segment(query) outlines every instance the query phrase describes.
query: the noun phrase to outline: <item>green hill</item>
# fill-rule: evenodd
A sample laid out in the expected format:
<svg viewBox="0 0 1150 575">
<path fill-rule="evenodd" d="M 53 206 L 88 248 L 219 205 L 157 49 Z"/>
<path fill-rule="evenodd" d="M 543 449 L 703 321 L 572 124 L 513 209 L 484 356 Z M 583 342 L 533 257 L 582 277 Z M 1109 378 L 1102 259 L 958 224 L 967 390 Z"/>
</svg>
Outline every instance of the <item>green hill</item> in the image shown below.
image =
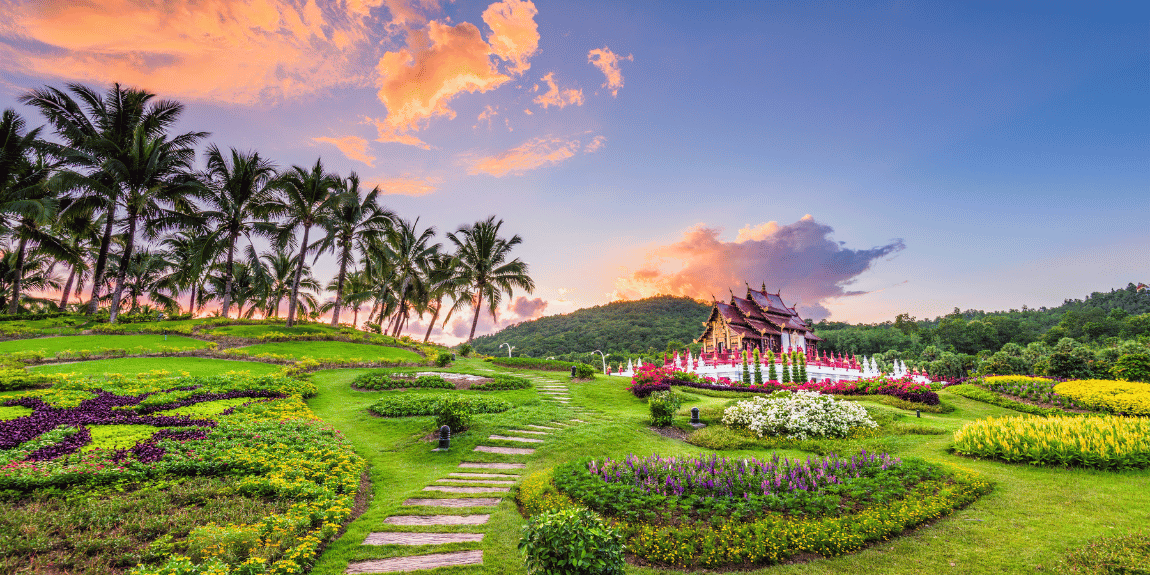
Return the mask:
<svg viewBox="0 0 1150 575">
<path fill-rule="evenodd" d="M 506 353 L 506 348 L 500 349 L 500 344 L 506 342 L 515 347 L 515 356 L 545 357 L 587 353 L 597 349 L 616 355 L 641 353 L 650 350 L 664 350 L 669 341 L 689 342 L 699 335 L 710 311 L 710 305 L 685 297 L 657 296 L 635 301 L 623 301 L 577 310 L 571 313 L 545 317 L 511 326 L 491 335 L 474 338 L 472 345 L 477 351 L 493 355 Z"/>
</svg>

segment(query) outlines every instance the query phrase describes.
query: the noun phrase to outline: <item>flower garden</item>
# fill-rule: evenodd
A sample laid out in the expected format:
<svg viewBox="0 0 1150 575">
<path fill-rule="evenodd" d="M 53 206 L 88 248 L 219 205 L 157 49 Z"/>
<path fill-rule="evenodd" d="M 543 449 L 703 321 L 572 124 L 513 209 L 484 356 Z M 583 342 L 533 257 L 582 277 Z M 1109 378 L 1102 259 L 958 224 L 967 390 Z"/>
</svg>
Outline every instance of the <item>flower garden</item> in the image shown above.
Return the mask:
<svg viewBox="0 0 1150 575">
<path fill-rule="evenodd" d="M 1150 421 L 1141 410 L 1149 394 L 1142 383 L 991 376 L 948 387 L 884 378 L 836 384 L 714 381 L 659 368 L 646 368 L 632 380 L 603 376 L 576 380 L 546 364 L 503 365 L 463 356 L 440 367 L 441 350 L 314 325 L 293 334 L 259 322 L 196 321 L 125 324 L 128 335 L 108 334 L 87 349 L 128 350 L 84 356 L 57 338 L 41 341 L 23 333 L 0 367 L 0 573 L 78 573 L 144 575 L 342 573 L 352 564 L 482 550 L 483 564 L 450 568 L 457 573 L 527 573 L 529 564 L 541 569 L 578 546 L 606 550 L 596 572 L 650 575 L 703 569 L 774 573 L 1070 572 L 1100 547 L 1138 544 L 1137 528 L 1150 522 Z M 523 463 L 509 497 L 480 511 L 490 515 L 482 541 L 441 545 L 364 545 L 374 531 L 405 533 L 415 528 L 387 525 L 410 498 L 428 497 L 422 488 L 464 462 L 487 464 L 509 460 Z M 226 353 L 256 344 L 312 344 L 317 342 L 380 347 L 375 356 Z M 476 451 L 483 444 L 523 447 L 503 435 L 508 428 L 537 429 L 534 455 L 506 456 Z M 452 449 L 434 454 L 432 433 L 442 421 L 452 421 Z M 199 342 L 177 350 L 161 348 L 165 332 Z M 410 507 L 419 516 L 459 515 L 459 509 Z M 669 425 L 651 427 L 655 392 Z M 476 531 L 476 525 L 429 528 L 444 535 Z M 555 385 L 565 385 L 570 402 L 552 401 Z M 691 408 L 698 408 L 705 427 L 690 426 Z M 126 336 L 159 340 L 127 345 Z"/>
</svg>

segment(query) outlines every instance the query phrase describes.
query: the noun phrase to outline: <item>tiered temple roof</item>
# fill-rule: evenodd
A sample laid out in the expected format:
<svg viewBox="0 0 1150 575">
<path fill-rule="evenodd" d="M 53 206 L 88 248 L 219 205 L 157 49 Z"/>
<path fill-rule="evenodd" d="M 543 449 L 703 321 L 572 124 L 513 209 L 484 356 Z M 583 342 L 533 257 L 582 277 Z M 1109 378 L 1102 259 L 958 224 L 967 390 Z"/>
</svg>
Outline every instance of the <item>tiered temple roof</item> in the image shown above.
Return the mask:
<svg viewBox="0 0 1150 575">
<path fill-rule="evenodd" d="M 814 342 L 821 341 L 801 318 L 793 306 L 786 306 L 779 293 L 767 293 L 764 285 L 762 290 L 754 290 L 748 287 L 746 298 L 739 298 L 732 295 L 729 304 L 715 301 L 704 332 L 696 341 L 703 341 L 709 337 L 717 326 L 716 320 L 720 317 L 732 331 L 743 337 L 759 340 L 772 336 L 779 336 L 785 332 L 802 336 L 808 341 Z"/>
</svg>

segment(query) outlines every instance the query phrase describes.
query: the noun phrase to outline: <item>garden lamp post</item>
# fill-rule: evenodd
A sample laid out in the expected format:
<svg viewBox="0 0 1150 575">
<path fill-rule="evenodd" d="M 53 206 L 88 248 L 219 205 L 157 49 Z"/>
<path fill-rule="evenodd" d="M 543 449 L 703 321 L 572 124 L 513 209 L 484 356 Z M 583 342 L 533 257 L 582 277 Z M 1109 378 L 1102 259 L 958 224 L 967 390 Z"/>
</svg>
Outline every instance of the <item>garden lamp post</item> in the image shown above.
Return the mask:
<svg viewBox="0 0 1150 575">
<path fill-rule="evenodd" d="M 508 355 L 509 359 L 511 357 L 511 353 L 515 346 L 510 346 L 507 342 L 503 342 L 499 347 L 502 347 L 507 346 L 508 350 Z"/>
<path fill-rule="evenodd" d="M 606 370 L 605 357 L 609 356 L 611 354 L 608 354 L 604 355 L 602 351 L 598 350 L 594 350 L 596 351 L 590 352 L 591 354 L 598 353 L 599 353 L 601 357 L 603 373 L 606 375 L 607 371 Z"/>
</svg>

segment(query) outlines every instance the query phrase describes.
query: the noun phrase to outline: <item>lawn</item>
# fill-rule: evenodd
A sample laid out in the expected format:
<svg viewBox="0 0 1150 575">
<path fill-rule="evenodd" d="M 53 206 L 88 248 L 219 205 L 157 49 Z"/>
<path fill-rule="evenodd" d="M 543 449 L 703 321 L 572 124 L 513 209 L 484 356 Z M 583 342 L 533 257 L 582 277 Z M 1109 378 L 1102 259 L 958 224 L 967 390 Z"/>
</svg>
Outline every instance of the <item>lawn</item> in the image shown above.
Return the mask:
<svg viewBox="0 0 1150 575">
<path fill-rule="evenodd" d="M 178 350 L 202 349 L 208 346 L 208 342 L 182 336 L 168 335 L 77 335 L 71 336 L 51 337 L 0 342 L 0 354 L 22 351 L 40 351 L 47 357 L 54 357 L 63 352 L 71 352 L 78 353 L 86 350 L 95 355 L 99 355 L 102 349 L 126 350 L 129 354 L 142 354 L 159 352 L 165 349 Z"/>
<path fill-rule="evenodd" d="M 214 375 L 232 371 L 249 371 L 253 376 L 276 372 L 281 366 L 266 363 L 191 357 L 169 357 L 167 358 L 120 358 L 39 366 L 29 368 L 39 372 L 74 374 L 82 376 L 96 376 L 111 373 L 128 374 L 145 373 L 160 370 L 178 374 L 185 372 L 190 375 Z"/>
<path fill-rule="evenodd" d="M 213 335 L 217 335 L 247 338 L 256 338 L 273 333 L 281 333 L 293 335 L 331 335 L 341 333 L 340 328 L 334 328 L 329 325 L 317 324 L 311 324 L 297 325 L 289 328 L 282 324 L 265 324 L 251 325 L 230 325 L 213 328 L 209 331 Z"/>
<path fill-rule="evenodd" d="M 252 357 L 267 354 L 295 359 L 311 358 L 320 361 L 361 361 L 368 362 L 380 360 L 411 362 L 418 362 L 423 360 L 417 353 L 405 349 L 367 344 L 362 344 L 334 341 L 289 341 L 257 344 L 240 348 L 235 350 Z"/>
</svg>

